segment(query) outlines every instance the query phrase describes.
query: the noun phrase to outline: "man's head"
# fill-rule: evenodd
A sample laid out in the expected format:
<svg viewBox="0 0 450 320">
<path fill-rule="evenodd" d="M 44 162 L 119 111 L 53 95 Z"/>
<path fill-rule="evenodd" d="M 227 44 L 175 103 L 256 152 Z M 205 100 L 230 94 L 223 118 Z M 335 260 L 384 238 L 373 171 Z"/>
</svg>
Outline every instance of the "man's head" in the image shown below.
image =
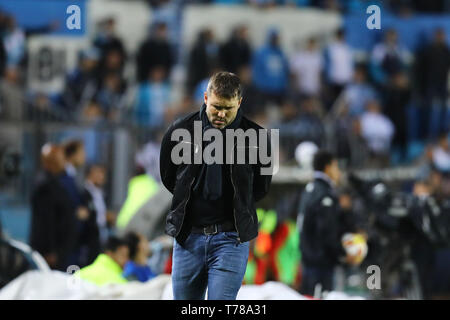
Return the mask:
<svg viewBox="0 0 450 320">
<path fill-rule="evenodd" d="M 86 174 L 86 180 L 89 181 L 97 187 L 101 187 L 105 184 L 106 176 L 106 171 L 104 166 L 97 164 L 93 164 L 88 167 Z"/>
<path fill-rule="evenodd" d="M 268 42 L 270 46 L 274 48 L 278 48 L 280 45 L 280 37 L 278 29 L 274 28 L 270 28 L 268 32 Z"/>
<path fill-rule="evenodd" d="M 210 79 L 207 88 L 207 90 L 204 94 L 204 102 L 206 106 L 206 113 L 210 122 L 215 128 L 222 129 L 231 123 L 232 123 L 236 116 L 242 101 L 242 91 L 240 79 L 235 74 L 228 72 L 217 72 Z"/>
<path fill-rule="evenodd" d="M 141 234 L 134 232 L 130 232 L 125 236 L 125 240 L 127 241 L 129 249 L 129 255 L 130 259 L 134 261 L 139 263 L 141 260 L 145 260 L 150 254 L 150 250 L 149 243 L 146 237 Z"/>
<path fill-rule="evenodd" d="M 337 184 L 339 182 L 341 174 L 338 164 L 337 160 L 332 153 L 324 150 L 320 150 L 315 154 L 313 163 L 313 167 L 315 171 L 319 171 L 325 173 L 333 181 Z"/>
<path fill-rule="evenodd" d="M 112 236 L 108 239 L 104 252 L 107 255 L 112 259 L 123 269 L 125 265 L 129 259 L 129 249 L 128 244 L 125 240 Z"/>
<path fill-rule="evenodd" d="M 41 152 L 41 162 L 44 169 L 52 174 L 56 175 L 63 171 L 65 166 L 65 158 L 63 149 L 61 146 L 49 143 L 47 143 L 42 147 Z"/>
<path fill-rule="evenodd" d="M 441 45 L 445 45 L 446 43 L 446 34 L 445 29 L 441 28 L 439 28 L 435 30 L 434 35 L 434 42 L 437 44 Z"/>
<path fill-rule="evenodd" d="M 155 39 L 162 41 L 166 40 L 168 31 L 167 24 L 164 22 L 157 22 L 153 27 L 153 32 Z"/>
<path fill-rule="evenodd" d="M 397 31 L 393 29 L 388 29 L 385 35 L 385 41 L 387 44 L 392 46 L 397 44 L 398 36 Z"/>
<path fill-rule="evenodd" d="M 380 104 L 377 100 L 373 99 L 369 101 L 368 101 L 365 108 L 366 108 L 366 111 L 372 113 L 381 113 L 382 109 Z"/>
<path fill-rule="evenodd" d="M 86 158 L 84 146 L 83 142 L 79 140 L 71 140 L 64 145 L 64 153 L 67 161 L 71 163 L 73 166 L 78 168 L 83 166 L 85 162 Z"/>
</svg>

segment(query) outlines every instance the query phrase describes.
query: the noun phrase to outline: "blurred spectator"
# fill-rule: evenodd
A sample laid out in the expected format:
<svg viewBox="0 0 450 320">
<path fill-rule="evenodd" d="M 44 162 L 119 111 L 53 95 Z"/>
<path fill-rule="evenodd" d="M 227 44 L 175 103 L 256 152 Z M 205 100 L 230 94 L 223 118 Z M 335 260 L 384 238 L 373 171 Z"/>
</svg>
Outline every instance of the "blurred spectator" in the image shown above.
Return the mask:
<svg viewBox="0 0 450 320">
<path fill-rule="evenodd" d="M 163 23 L 167 25 L 167 38 L 169 42 L 173 49 L 174 53 L 179 51 L 179 47 L 181 46 L 182 27 L 183 17 L 183 9 L 186 4 L 185 0 L 150 0 L 153 9 L 152 14 L 152 20 L 154 24 Z"/>
<path fill-rule="evenodd" d="M 249 65 L 251 62 L 252 49 L 248 37 L 248 27 L 244 25 L 241 25 L 234 28 L 229 39 L 221 46 L 220 51 L 220 56 L 222 68 L 226 71 L 234 73 L 237 73 L 240 68 L 244 66 Z"/>
<path fill-rule="evenodd" d="M 81 111 L 81 115 L 80 116 L 81 120 L 91 123 L 97 123 L 102 121 L 104 115 L 101 107 L 97 100 L 93 98 L 87 102 Z"/>
<path fill-rule="evenodd" d="M 129 249 L 128 244 L 125 240 L 115 237 L 109 237 L 104 253 L 100 254 L 92 264 L 83 268 L 75 274 L 80 277 L 80 278 L 100 286 L 108 284 L 121 284 L 129 282 L 123 277 L 123 269 L 129 258 Z"/>
<path fill-rule="evenodd" d="M 96 99 L 100 107 L 105 118 L 111 121 L 115 121 L 119 120 L 120 113 L 126 108 L 126 89 L 127 87 L 125 81 L 121 78 L 119 74 L 115 72 L 111 72 L 104 75 L 100 88 L 96 96 Z"/>
<path fill-rule="evenodd" d="M 108 51 L 107 52 L 100 62 L 99 69 L 99 77 L 102 78 L 107 74 L 110 73 L 117 73 L 121 78 L 122 76 L 124 63 L 122 55 L 119 49 L 112 49 Z"/>
<path fill-rule="evenodd" d="M 264 97 L 266 102 L 270 101 L 279 104 L 282 102 L 288 86 L 289 76 L 289 71 L 288 62 L 282 49 L 280 43 L 280 35 L 278 29 L 273 28 L 268 31 L 266 44 L 255 52 L 252 63 L 252 70 L 253 80 L 255 85 Z"/>
<path fill-rule="evenodd" d="M 358 117 L 364 112 L 366 104 L 371 100 L 376 99 L 376 92 L 368 82 L 367 79 L 367 74 L 364 66 L 358 66 L 355 70 L 353 78 L 353 81 L 346 86 L 343 92 L 343 101 L 348 109 L 349 115 L 353 117 Z"/>
<path fill-rule="evenodd" d="M 252 70 L 250 65 L 243 65 L 238 69 L 237 74 L 241 82 L 243 93 L 243 99 L 241 103 L 241 107 L 245 115 L 250 117 L 259 112 L 263 112 L 265 111 L 262 97 L 253 82 Z"/>
<path fill-rule="evenodd" d="M 31 247 L 41 253 L 51 268 L 65 272 L 70 263 L 69 258 L 74 250 L 77 240 L 75 211 L 71 203 L 70 195 L 62 185 L 60 181 L 60 176 L 64 173 L 65 162 L 64 151 L 62 147 L 50 144 L 45 144 L 41 151 L 41 161 L 44 173 L 40 178 L 33 192 L 31 199 L 31 207 L 32 211 L 29 241 Z"/>
<path fill-rule="evenodd" d="M 136 280 L 141 282 L 145 282 L 155 277 L 156 275 L 150 268 L 148 264 L 148 259 L 150 255 L 150 251 L 149 242 L 146 237 L 140 234 L 132 232 L 125 236 L 125 240 L 127 241 L 129 247 L 129 251 L 130 259 L 126 264 L 124 268 L 123 276 L 130 281 Z"/>
<path fill-rule="evenodd" d="M 325 132 L 323 123 L 320 116 L 321 108 L 320 101 L 314 97 L 307 97 L 302 102 L 300 106 L 300 112 L 290 101 L 285 101 L 281 108 L 283 117 L 282 122 L 274 127 L 279 128 L 280 132 L 281 144 L 288 159 L 293 159 L 295 147 L 300 143 L 304 141 L 309 141 L 320 147 L 324 146 Z"/>
<path fill-rule="evenodd" d="M 370 60 L 370 70 L 373 78 L 377 85 L 382 86 L 386 84 L 392 75 L 401 71 L 409 65 L 410 53 L 400 44 L 399 44 L 397 32 L 393 29 L 388 29 L 385 34 L 384 41 L 375 45 L 372 52 Z"/>
<path fill-rule="evenodd" d="M 65 106 L 69 114 L 76 114 L 76 112 L 84 108 L 85 104 L 93 98 L 97 90 L 98 82 L 98 62 L 100 58 L 100 54 L 98 50 L 93 48 L 83 50 L 80 54 L 78 64 L 75 70 L 68 74 L 62 99 Z"/>
<path fill-rule="evenodd" d="M 109 235 L 108 220 L 111 220 L 104 197 L 103 190 L 106 180 L 106 169 L 103 165 L 95 164 L 89 166 L 87 170 L 84 185 L 84 197 L 88 199 L 87 202 L 93 206 L 89 209 L 95 212 L 94 216 L 96 221 L 96 225 L 98 229 L 98 240 L 101 247 L 105 246 Z"/>
<path fill-rule="evenodd" d="M 395 129 L 393 124 L 389 118 L 382 114 L 381 106 L 376 100 L 372 100 L 367 104 L 365 113 L 360 118 L 361 135 L 366 141 L 368 147 L 371 153 L 371 157 L 375 166 L 387 166 L 389 163 L 389 155 L 392 139 L 395 132 Z"/>
<path fill-rule="evenodd" d="M 0 78 L 0 119 L 3 119 L 13 121 L 18 121 L 23 119 L 24 107 L 24 91 L 21 84 L 20 79 L 20 73 L 17 67 L 10 66 L 6 68 L 4 78 Z"/>
<path fill-rule="evenodd" d="M 145 82 L 140 84 L 137 93 L 135 105 L 135 112 L 136 120 L 139 125 L 147 126 L 152 129 L 158 128 L 164 125 L 164 117 L 170 102 L 170 85 L 166 82 L 164 82 L 165 74 L 165 69 L 161 65 L 153 69 L 149 75 L 148 80 Z"/>
<path fill-rule="evenodd" d="M 335 37 L 325 49 L 325 66 L 328 89 L 329 100 L 325 103 L 329 109 L 345 86 L 352 81 L 353 73 L 353 68 L 354 62 L 352 48 L 345 42 L 345 33 L 343 29 L 340 29 L 336 32 Z"/>
<path fill-rule="evenodd" d="M 432 162 L 435 168 L 440 171 L 450 173 L 450 152 L 449 133 L 446 132 L 440 135 L 436 146 L 432 150 Z"/>
<path fill-rule="evenodd" d="M 290 70 L 294 77 L 296 94 L 303 96 L 308 95 L 319 96 L 321 92 L 322 71 L 323 71 L 324 64 L 322 55 L 318 47 L 317 38 L 310 38 L 307 42 L 307 46 L 305 50 L 299 50 L 291 57 L 290 66 Z"/>
<path fill-rule="evenodd" d="M 391 82 L 387 88 L 384 94 L 385 97 L 384 102 L 386 114 L 391 120 L 395 128 L 395 132 L 393 140 L 393 144 L 394 148 L 397 148 L 400 153 L 400 160 L 406 160 L 407 154 L 408 132 L 408 107 L 410 106 L 411 92 L 409 85 L 409 81 L 406 74 L 402 72 L 400 72 L 393 75 L 390 82 Z"/>
<path fill-rule="evenodd" d="M 16 67 L 20 66 L 23 61 L 25 57 L 26 49 L 25 35 L 22 29 L 17 26 L 15 18 L 12 16 L 6 16 L 4 22 L 6 27 L 4 31 L 3 40 L 6 51 L 7 57 L 7 65 L 12 67 Z"/>
<path fill-rule="evenodd" d="M 153 178 L 156 182 L 160 183 L 161 181 L 159 166 L 159 162 L 160 150 L 163 132 L 158 132 L 155 141 L 151 141 L 147 143 L 136 153 L 135 160 L 136 164 L 145 170 L 145 172 Z"/>
<path fill-rule="evenodd" d="M 444 29 L 437 29 L 434 34 L 433 42 L 417 53 L 416 60 L 416 75 L 418 78 L 420 91 L 424 99 L 425 107 L 429 116 L 428 125 L 428 138 L 434 139 L 443 131 L 449 129 L 446 116 L 448 112 L 446 105 L 448 96 L 448 77 L 450 69 L 450 50 L 446 42 L 446 35 Z"/>
<path fill-rule="evenodd" d="M 187 69 L 188 70 L 187 81 L 187 89 L 189 93 L 193 93 L 198 83 L 210 75 L 214 68 L 216 68 L 219 64 L 219 46 L 215 39 L 213 31 L 207 27 L 199 32 L 197 40 L 194 45 L 189 54 Z"/>
<path fill-rule="evenodd" d="M 48 95 L 43 92 L 37 92 L 33 93 L 30 93 L 27 102 L 27 112 L 26 116 L 27 120 L 43 122 L 52 121 L 59 121 L 66 120 L 70 118 L 64 111 L 58 108 L 51 100 Z"/>
<path fill-rule="evenodd" d="M 77 239 L 75 250 L 70 258 L 70 262 L 75 265 L 83 265 L 82 259 L 85 255 L 83 251 L 85 251 L 85 244 L 89 242 L 89 237 L 91 236 L 88 231 L 90 229 L 92 218 L 90 212 L 87 207 L 86 199 L 83 198 L 81 189 L 77 182 L 77 170 L 84 166 L 86 157 L 83 141 L 78 140 L 70 140 L 63 145 L 66 163 L 65 166 L 65 171 L 59 176 L 60 183 L 69 195 L 70 199 L 69 203 L 76 212 L 77 222 L 76 221 Z"/>
<path fill-rule="evenodd" d="M 7 63 L 7 54 L 5 46 L 3 40 L 2 42 L 0 38 L 0 79 L 3 77 Z"/>
<path fill-rule="evenodd" d="M 164 68 L 165 77 L 164 80 L 168 80 L 174 63 L 173 53 L 167 35 L 167 25 L 164 23 L 158 23 L 152 26 L 152 31 L 149 36 L 141 45 L 137 54 L 137 75 L 139 83 L 147 81 L 149 73 L 151 73 L 155 68 L 160 67 Z"/>
<path fill-rule="evenodd" d="M 125 63 L 126 58 L 126 52 L 122 41 L 116 34 L 115 28 L 116 22 L 114 18 L 110 17 L 99 22 L 98 27 L 98 32 L 95 38 L 93 43 L 94 47 L 98 48 L 100 52 L 100 60 L 99 69 L 101 74 L 105 74 L 109 70 L 114 69 L 120 73 L 120 75 Z"/>
</svg>

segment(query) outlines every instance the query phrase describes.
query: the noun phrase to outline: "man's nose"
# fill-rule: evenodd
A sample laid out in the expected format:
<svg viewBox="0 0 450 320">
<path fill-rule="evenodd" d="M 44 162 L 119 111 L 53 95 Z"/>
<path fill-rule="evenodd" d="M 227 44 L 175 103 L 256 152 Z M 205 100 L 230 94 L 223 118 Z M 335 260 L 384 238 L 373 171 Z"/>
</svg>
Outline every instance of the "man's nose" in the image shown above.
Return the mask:
<svg viewBox="0 0 450 320">
<path fill-rule="evenodd" d="M 219 110 L 218 115 L 220 118 L 225 118 L 226 114 L 226 112 L 224 111 L 220 111 Z"/>
</svg>

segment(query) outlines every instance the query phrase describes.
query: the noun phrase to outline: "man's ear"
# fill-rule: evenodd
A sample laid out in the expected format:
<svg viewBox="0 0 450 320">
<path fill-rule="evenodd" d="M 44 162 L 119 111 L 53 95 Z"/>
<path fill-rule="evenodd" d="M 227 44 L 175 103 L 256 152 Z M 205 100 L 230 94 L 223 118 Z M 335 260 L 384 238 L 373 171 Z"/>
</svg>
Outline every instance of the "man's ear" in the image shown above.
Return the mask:
<svg viewBox="0 0 450 320">
<path fill-rule="evenodd" d="M 240 108 L 243 98 L 244 97 L 241 97 L 238 104 L 238 108 Z"/>
<path fill-rule="evenodd" d="M 206 90 L 204 93 L 204 100 L 205 106 L 207 104 L 207 100 L 208 96 Z"/>
</svg>

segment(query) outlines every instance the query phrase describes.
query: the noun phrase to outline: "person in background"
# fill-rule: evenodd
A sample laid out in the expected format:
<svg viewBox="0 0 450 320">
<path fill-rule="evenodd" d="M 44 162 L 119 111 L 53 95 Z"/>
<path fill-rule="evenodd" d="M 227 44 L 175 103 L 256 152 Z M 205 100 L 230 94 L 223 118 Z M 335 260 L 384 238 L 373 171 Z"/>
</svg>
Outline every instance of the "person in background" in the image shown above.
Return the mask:
<svg viewBox="0 0 450 320">
<path fill-rule="evenodd" d="M 361 135 L 365 140 L 371 156 L 371 160 L 375 166 L 383 166 L 388 165 L 390 160 L 389 158 L 392 140 L 395 132 L 395 128 L 391 120 L 386 116 L 382 112 L 380 104 L 375 100 L 373 100 L 368 102 L 365 113 L 359 119 Z"/>
<path fill-rule="evenodd" d="M 372 51 L 370 59 L 370 67 L 371 75 L 377 85 L 381 87 L 387 84 L 391 76 L 403 70 L 408 64 L 410 57 L 410 53 L 399 43 L 397 30 L 392 29 L 388 29 L 385 34 L 384 41 L 375 45 Z"/>
<path fill-rule="evenodd" d="M 63 146 L 66 163 L 65 167 L 65 171 L 59 178 L 62 185 L 69 195 L 70 197 L 70 203 L 72 207 L 76 212 L 77 221 L 76 225 L 77 233 L 77 240 L 76 249 L 71 258 L 71 264 L 78 265 L 83 265 L 82 256 L 86 256 L 84 252 L 88 249 L 84 244 L 86 243 L 86 229 L 89 229 L 89 220 L 90 212 L 87 207 L 87 204 L 83 198 L 81 193 L 81 189 L 77 183 L 77 170 L 84 166 L 86 160 L 86 156 L 83 142 L 79 140 L 68 140 Z"/>
<path fill-rule="evenodd" d="M 170 95 L 170 84 L 164 80 L 166 76 L 164 66 L 155 66 L 148 75 L 148 81 L 144 82 L 139 85 L 135 102 L 135 115 L 137 124 L 143 126 L 147 126 L 152 129 L 156 129 L 162 127 L 164 124 L 166 113 L 170 105 L 171 96 Z"/>
<path fill-rule="evenodd" d="M 444 173 L 450 173 L 450 150 L 449 133 L 445 132 L 439 136 L 436 146 L 432 148 L 432 163 L 435 168 L 440 171 Z"/>
<path fill-rule="evenodd" d="M 266 102 L 274 102 L 280 105 L 288 88 L 289 74 L 289 68 L 287 59 L 282 49 L 280 42 L 280 35 L 278 29 L 273 28 L 268 31 L 266 44 L 261 48 L 255 52 L 252 61 L 252 68 L 253 82 L 260 92 L 265 98 Z"/>
<path fill-rule="evenodd" d="M 164 80 L 168 80 L 175 61 L 174 60 L 173 53 L 168 38 L 168 32 L 166 23 L 161 22 L 153 25 L 152 30 L 147 40 L 142 43 L 137 54 L 137 73 L 138 81 L 141 83 L 146 81 L 149 74 L 156 68 L 162 66 L 164 69 Z"/>
<path fill-rule="evenodd" d="M 6 51 L 7 60 L 7 65 L 11 67 L 20 67 L 23 62 L 25 58 L 26 52 L 26 40 L 24 31 L 17 25 L 16 20 L 13 16 L 8 15 L 5 19 L 5 28 L 3 37 L 3 41 Z"/>
<path fill-rule="evenodd" d="M 367 78 L 367 74 L 365 66 L 359 64 L 355 69 L 353 79 L 344 89 L 342 95 L 343 99 L 341 101 L 345 104 L 343 105 L 338 104 L 338 108 L 348 108 L 348 114 L 352 117 L 358 117 L 364 113 L 367 102 L 376 98 L 376 92 L 372 86 L 368 83 Z"/>
<path fill-rule="evenodd" d="M 314 296 L 319 284 L 322 291 L 332 291 L 334 286 L 334 268 L 341 262 L 352 264 L 357 264 L 351 257 L 347 255 L 341 243 L 342 221 L 340 221 L 340 208 L 336 188 L 339 182 L 341 174 L 337 161 L 334 155 L 324 150 L 320 150 L 315 153 L 313 162 L 314 174 L 314 180 L 307 184 L 302 194 L 299 206 L 299 212 L 297 220 L 300 233 L 300 248 L 302 256 L 302 270 L 303 274 L 300 293 L 305 295 Z"/>
<path fill-rule="evenodd" d="M 216 40 L 213 30 L 209 28 L 205 28 L 199 32 L 198 37 L 189 54 L 187 78 L 187 92 L 193 93 L 198 83 L 210 75 L 213 69 L 214 69 L 218 66 L 220 57 L 219 54 L 219 46 Z"/>
<path fill-rule="evenodd" d="M 450 49 L 446 40 L 447 37 L 444 29 L 438 28 L 434 33 L 433 41 L 428 45 L 417 53 L 415 62 L 416 66 L 416 74 L 419 90 L 425 104 L 424 106 L 427 113 L 428 123 L 427 130 L 427 138 L 436 139 L 441 131 L 449 129 L 448 120 L 448 109 L 446 105 L 448 97 L 448 76 L 450 69 Z"/>
<path fill-rule="evenodd" d="M 54 144 L 46 144 L 42 147 L 41 154 L 41 161 L 44 172 L 32 194 L 31 201 L 31 223 L 29 239 L 30 246 L 42 255 L 51 269 L 63 271 L 70 265 L 69 258 L 75 247 L 76 241 L 76 219 L 75 210 L 71 203 L 70 195 L 67 191 L 61 184 L 59 177 L 63 174 L 65 163 L 64 152 L 62 147 Z"/>
<path fill-rule="evenodd" d="M 97 238 L 99 247 L 105 247 L 109 234 L 108 222 L 111 222 L 112 217 L 110 217 L 111 213 L 107 211 L 107 207 L 104 198 L 103 189 L 106 179 L 106 170 L 104 166 L 98 164 L 94 164 L 89 166 L 86 172 L 86 176 L 84 184 L 84 191 L 83 195 L 90 204 L 90 210 L 93 211 L 93 215 L 95 220 L 95 226 L 98 231 L 98 238 Z"/>
<path fill-rule="evenodd" d="M 345 36 L 345 32 L 343 29 L 339 29 L 335 34 L 335 38 L 326 48 L 324 54 L 324 67 L 326 74 L 327 88 L 328 86 L 329 101 L 326 101 L 326 105 L 329 109 L 345 86 L 351 82 L 354 70 L 354 62 L 352 48 L 346 43 Z"/>
<path fill-rule="evenodd" d="M 114 71 L 121 75 L 124 68 L 127 56 L 125 48 L 121 39 L 117 36 L 115 28 L 116 26 L 116 21 L 114 17 L 108 17 L 98 23 L 98 32 L 93 43 L 94 47 L 98 48 L 100 52 L 99 74 L 101 78 L 110 71 Z"/>
<path fill-rule="evenodd" d="M 141 282 L 145 282 L 155 277 L 157 275 L 153 273 L 148 264 L 148 259 L 151 252 L 150 251 L 149 243 L 146 237 L 142 235 L 135 232 L 129 232 L 125 237 L 129 247 L 129 251 L 130 259 L 126 264 L 124 268 L 123 276 L 130 281 L 133 280 L 137 280 Z"/>
<path fill-rule="evenodd" d="M 239 25 L 233 29 L 230 37 L 220 48 L 220 56 L 222 68 L 230 72 L 237 73 L 240 68 L 247 65 L 251 64 L 251 59 L 252 49 L 248 37 L 248 27 L 245 25 Z"/>
<path fill-rule="evenodd" d="M 306 96 L 318 96 L 321 94 L 322 84 L 322 73 L 324 64 L 322 55 L 318 47 L 318 43 L 316 38 L 308 38 L 306 49 L 296 52 L 292 57 L 290 63 L 290 69 L 295 81 L 295 93 L 301 97 Z"/>
<path fill-rule="evenodd" d="M 386 112 L 385 112 L 392 122 L 395 128 L 395 133 L 393 139 L 393 146 L 399 153 L 400 161 L 407 159 L 408 135 L 409 127 L 411 126 L 408 117 L 408 108 L 410 105 L 412 93 L 409 81 L 407 74 L 403 72 L 395 73 L 391 78 L 391 82 L 384 94 L 384 103 Z"/>
<path fill-rule="evenodd" d="M 115 237 L 110 237 L 105 248 L 104 252 L 99 255 L 92 264 L 85 267 L 78 271 L 75 275 L 82 279 L 100 286 L 108 284 L 123 284 L 129 282 L 123 276 L 123 269 L 129 258 L 129 249 L 128 244 L 125 240 Z"/>
<path fill-rule="evenodd" d="M 99 74 L 99 69 L 100 51 L 94 47 L 83 50 L 79 53 L 77 66 L 74 70 L 67 74 L 65 82 L 65 87 L 61 97 L 61 103 L 64 107 L 69 119 L 76 119 L 89 102 L 95 95 L 98 88 Z"/>
</svg>

